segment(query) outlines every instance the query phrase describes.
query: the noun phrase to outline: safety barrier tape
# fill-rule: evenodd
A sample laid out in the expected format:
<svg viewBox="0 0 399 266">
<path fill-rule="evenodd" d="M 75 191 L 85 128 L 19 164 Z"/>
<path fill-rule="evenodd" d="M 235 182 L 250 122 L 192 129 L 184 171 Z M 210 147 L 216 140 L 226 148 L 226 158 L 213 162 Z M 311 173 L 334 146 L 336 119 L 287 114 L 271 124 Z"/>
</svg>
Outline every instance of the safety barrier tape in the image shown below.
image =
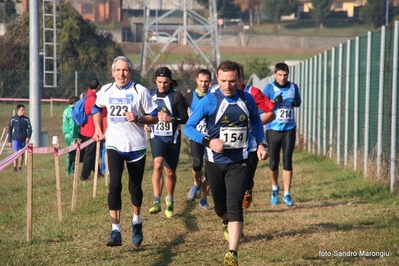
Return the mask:
<svg viewBox="0 0 399 266">
<path fill-rule="evenodd" d="M 57 151 L 56 151 L 54 147 L 34 147 L 33 150 L 33 154 L 49 154 L 54 153 L 54 157 L 59 156 L 67 154 L 69 152 L 77 149 L 77 145 L 76 143 L 72 145 Z M 0 162 L 0 172 L 2 171 L 15 161 L 18 157 L 22 155 L 28 148 L 26 145 L 24 148 L 10 155 Z M 81 150 L 83 149 L 95 141 L 94 139 L 91 139 L 79 145 Z"/>
</svg>

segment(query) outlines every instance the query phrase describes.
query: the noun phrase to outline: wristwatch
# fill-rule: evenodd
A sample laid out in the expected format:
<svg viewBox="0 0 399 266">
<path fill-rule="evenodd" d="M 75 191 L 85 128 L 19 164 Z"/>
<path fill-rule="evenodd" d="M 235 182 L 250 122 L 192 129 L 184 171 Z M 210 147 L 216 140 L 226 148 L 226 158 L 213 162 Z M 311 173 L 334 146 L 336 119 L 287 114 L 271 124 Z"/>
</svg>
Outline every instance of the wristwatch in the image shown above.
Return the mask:
<svg viewBox="0 0 399 266">
<path fill-rule="evenodd" d="M 140 124 L 142 121 L 142 117 L 141 116 L 137 116 L 137 120 Z"/>
<path fill-rule="evenodd" d="M 264 140 L 259 143 L 257 144 L 260 145 L 261 145 L 265 147 L 266 148 L 268 148 L 267 142 Z"/>
<path fill-rule="evenodd" d="M 173 123 L 175 122 L 175 118 L 174 117 L 170 117 L 170 122 Z"/>
</svg>

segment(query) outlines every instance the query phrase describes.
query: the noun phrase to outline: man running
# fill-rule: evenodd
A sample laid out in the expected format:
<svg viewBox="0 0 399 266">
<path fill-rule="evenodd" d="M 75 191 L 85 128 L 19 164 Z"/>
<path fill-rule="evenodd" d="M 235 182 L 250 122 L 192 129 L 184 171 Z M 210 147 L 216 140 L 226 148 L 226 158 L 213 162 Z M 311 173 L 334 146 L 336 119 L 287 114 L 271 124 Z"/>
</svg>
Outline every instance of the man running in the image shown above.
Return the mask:
<svg viewBox="0 0 399 266">
<path fill-rule="evenodd" d="M 209 183 L 205 174 L 203 183 L 201 182 L 202 174 L 204 151 L 203 145 L 196 142 L 190 139 L 190 149 L 192 164 L 192 171 L 194 179 L 194 183 L 187 194 L 187 198 L 190 200 L 195 200 L 198 191 L 202 184 L 202 195 L 200 201 L 200 207 L 207 210 L 212 209 L 209 205 L 207 199 L 210 189 Z M 197 88 L 193 91 L 191 91 L 184 95 L 188 109 L 189 116 L 192 113 L 198 103 L 208 92 L 211 82 L 211 74 L 209 70 L 205 69 L 202 69 L 198 71 L 196 78 Z M 198 130 L 206 134 L 206 123 L 203 119 L 197 127 Z"/>
<path fill-rule="evenodd" d="M 269 168 L 272 182 L 272 187 L 271 204 L 276 206 L 279 202 L 279 195 L 280 187 L 278 183 L 280 151 L 283 150 L 283 168 L 282 175 L 284 183 L 284 193 L 283 200 L 287 206 L 294 206 L 290 191 L 293 172 L 292 162 L 292 158 L 295 145 L 296 134 L 295 107 L 301 106 L 301 99 L 297 84 L 288 81 L 289 69 L 288 65 L 284 63 L 279 63 L 275 65 L 274 76 L 275 80 L 264 87 L 263 92 L 269 99 L 274 99 L 276 119 L 266 125 L 266 138 L 269 146 L 270 158 Z"/>
<path fill-rule="evenodd" d="M 215 212 L 223 221 L 223 229 L 225 237 L 229 242 L 229 252 L 224 255 L 224 265 L 238 265 L 238 258 L 237 254 L 239 243 L 243 230 L 243 214 L 242 201 L 244 197 L 249 168 L 247 165 L 249 124 L 252 129 L 258 146 L 257 152 L 258 158 L 264 160 L 267 153 L 264 147 L 264 139 L 263 128 L 254 99 L 251 95 L 239 89 L 240 83 L 240 73 L 238 64 L 230 61 L 223 61 L 217 68 L 217 77 L 219 88 L 208 94 L 200 101 L 187 122 L 184 129 L 186 136 L 206 147 L 205 158 L 205 170 L 208 175 L 215 207 Z M 207 136 L 198 130 L 197 126 L 205 118 L 207 122 Z"/>
<path fill-rule="evenodd" d="M 177 179 L 176 174 L 176 170 L 179 159 L 181 143 L 181 134 L 180 125 L 185 124 L 188 118 L 187 109 L 183 95 L 174 88 L 178 85 L 177 81 L 172 79 L 172 73 L 170 69 L 166 67 L 161 67 L 156 70 L 154 80 L 157 87 L 151 94 L 158 106 L 158 117 L 159 121 L 156 125 L 151 125 L 150 132 L 150 142 L 154 165 L 153 168 L 152 181 L 154 197 L 153 206 L 149 209 L 150 214 L 158 214 L 161 210 L 161 196 L 164 182 L 163 171 L 165 171 L 165 183 L 167 194 L 165 199 L 166 207 L 165 213 L 166 217 L 170 218 L 174 216 L 174 197 L 173 197 Z"/>
<path fill-rule="evenodd" d="M 158 119 L 156 110 L 157 106 L 150 95 L 149 91 L 143 86 L 132 81 L 134 71 L 132 62 L 127 57 L 119 56 L 113 60 L 112 69 L 112 75 L 116 82 L 114 82 L 103 86 L 97 95 L 96 103 L 93 108 L 93 119 L 95 127 L 95 132 L 93 138 L 97 141 L 103 140 L 102 117 L 102 108 L 106 108 L 108 112 L 108 124 L 106 132 L 106 143 L 110 180 L 108 198 L 108 205 L 112 226 L 112 232 L 106 243 L 107 246 L 118 246 L 122 245 L 122 241 L 120 225 L 121 210 L 122 204 L 121 198 L 122 184 L 122 174 L 126 164 L 129 176 L 128 190 L 131 196 L 131 200 L 133 212 L 132 225 L 132 236 L 131 240 L 134 246 L 140 246 L 143 240 L 142 225 L 142 221 L 140 213 L 143 198 L 142 181 L 145 167 L 147 143 L 144 128 L 144 124 L 150 124 L 157 123 Z"/>
</svg>

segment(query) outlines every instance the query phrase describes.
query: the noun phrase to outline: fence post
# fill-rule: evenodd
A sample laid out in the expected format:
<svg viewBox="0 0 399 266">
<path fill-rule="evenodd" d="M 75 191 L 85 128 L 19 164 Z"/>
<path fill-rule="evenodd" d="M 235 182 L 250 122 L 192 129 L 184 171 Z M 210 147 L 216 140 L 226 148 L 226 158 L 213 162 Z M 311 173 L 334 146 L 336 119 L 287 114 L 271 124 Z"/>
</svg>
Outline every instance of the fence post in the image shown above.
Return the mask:
<svg viewBox="0 0 399 266">
<path fill-rule="evenodd" d="M 51 117 L 53 117 L 53 98 L 50 98 L 50 109 Z"/>
<path fill-rule="evenodd" d="M 61 190 L 60 177 L 59 158 L 58 150 L 59 148 L 58 138 L 57 136 L 53 136 L 53 140 L 54 156 L 55 167 L 56 185 L 57 202 L 58 214 L 58 218 L 59 222 L 62 222 L 62 209 Z"/>
<path fill-rule="evenodd" d="M 101 143 L 102 142 L 98 141 L 96 143 L 96 152 L 95 167 L 94 176 L 93 193 L 93 198 L 97 197 L 96 196 L 97 189 L 98 177 L 99 163 L 99 159 L 101 156 L 100 151 L 100 147 Z"/>
<path fill-rule="evenodd" d="M 2 154 L 4 147 L 7 142 L 8 137 L 8 133 L 7 133 L 3 143 L 2 147 L 0 151 L 0 156 Z"/>
<path fill-rule="evenodd" d="M 28 164 L 27 171 L 28 169 L 27 186 L 27 241 L 29 242 L 32 238 L 32 220 L 33 192 L 33 144 L 29 142 L 28 147 L 28 159 L 27 157 Z"/>
<path fill-rule="evenodd" d="M 391 108 L 392 112 L 391 117 L 391 142 L 390 163 L 391 161 L 390 170 L 390 189 L 393 193 L 395 184 L 396 174 L 396 158 L 397 154 L 396 150 L 397 128 L 396 130 L 397 122 L 397 107 L 398 73 L 398 67 L 399 45 L 399 40 L 398 42 L 399 34 L 399 21 L 395 21 L 394 32 L 394 42 L 393 63 L 392 74 L 393 72 L 392 85 L 392 101 Z"/>
<path fill-rule="evenodd" d="M 71 210 L 74 211 L 76 210 L 77 195 L 78 185 L 78 179 L 80 164 L 80 149 L 81 139 L 78 139 L 76 144 L 77 146 L 76 150 L 75 163 L 74 175 L 73 188 L 72 199 Z"/>
</svg>

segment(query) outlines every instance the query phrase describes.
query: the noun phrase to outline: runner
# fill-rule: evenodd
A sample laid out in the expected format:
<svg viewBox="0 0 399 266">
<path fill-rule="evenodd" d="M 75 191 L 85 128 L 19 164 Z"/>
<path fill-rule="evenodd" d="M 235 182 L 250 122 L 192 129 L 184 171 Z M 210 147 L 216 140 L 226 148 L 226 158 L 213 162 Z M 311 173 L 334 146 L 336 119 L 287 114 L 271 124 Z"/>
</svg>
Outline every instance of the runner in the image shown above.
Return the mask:
<svg viewBox="0 0 399 266">
<path fill-rule="evenodd" d="M 206 147 L 205 158 L 205 168 L 210 183 L 216 214 L 222 219 L 225 238 L 229 241 L 229 251 L 224 258 L 224 265 L 238 265 L 238 258 L 237 254 L 239 243 L 243 230 L 243 213 L 242 202 L 245 192 L 247 176 L 249 170 L 247 166 L 249 124 L 252 128 L 258 147 L 257 152 L 259 159 L 264 160 L 267 153 L 264 147 L 264 139 L 263 128 L 254 99 L 251 95 L 239 89 L 240 83 L 240 73 L 238 64 L 230 61 L 223 61 L 217 68 L 217 77 L 219 88 L 208 94 L 200 101 L 187 122 L 184 129 L 186 136 Z M 207 136 L 198 130 L 197 126 L 205 118 L 207 122 Z"/>
<path fill-rule="evenodd" d="M 108 198 L 108 205 L 112 226 L 112 232 L 106 243 L 107 246 L 118 246 L 122 245 L 120 222 L 122 203 L 121 199 L 122 183 L 122 174 L 126 165 L 129 176 L 129 190 L 133 210 L 132 227 L 132 236 L 131 240 L 134 246 L 140 246 L 143 240 L 142 223 L 140 212 L 143 198 L 142 181 L 145 167 L 147 143 L 144 128 L 144 124 L 150 124 L 157 123 L 158 119 L 156 110 L 157 106 L 151 97 L 149 91 L 143 86 L 132 81 L 134 71 L 132 62 L 127 57 L 119 56 L 113 60 L 112 69 L 112 75 L 116 82 L 104 85 L 98 93 L 96 102 L 93 108 L 93 119 L 95 127 L 95 132 L 93 137 L 97 142 L 103 139 L 103 133 L 101 126 L 102 116 L 101 112 L 104 107 L 108 110 L 108 123 L 106 134 L 106 143 L 110 180 Z"/>
<path fill-rule="evenodd" d="M 200 201 L 200 207 L 204 209 L 209 210 L 213 208 L 209 206 L 207 199 L 210 189 L 209 183 L 207 179 L 206 174 L 203 178 L 203 182 L 201 181 L 202 175 L 203 161 L 204 153 L 204 149 L 203 145 L 196 142 L 190 140 L 190 149 L 192 164 L 192 171 L 194 179 L 194 183 L 187 194 L 187 198 L 190 200 L 195 200 L 198 191 L 202 184 L 202 195 Z M 193 91 L 191 91 L 184 95 L 188 109 L 189 116 L 195 108 L 199 101 L 208 93 L 209 87 L 211 83 L 211 74 L 209 70 L 205 69 L 202 69 L 198 71 L 196 78 L 197 88 Z M 204 120 L 196 127 L 206 135 L 206 124 Z"/>
<path fill-rule="evenodd" d="M 301 104 L 301 98 L 299 92 L 298 86 L 294 83 L 288 81 L 289 69 L 288 65 L 284 63 L 277 63 L 275 67 L 274 75 L 275 81 L 266 85 L 262 92 L 269 98 L 274 99 L 276 119 L 266 125 L 266 138 L 269 146 L 270 158 L 269 168 L 272 181 L 272 187 L 271 204 L 276 206 L 279 202 L 279 195 L 280 187 L 278 182 L 280 155 L 280 151 L 283 150 L 283 168 L 284 194 L 283 199 L 287 206 L 293 206 L 294 204 L 290 193 L 293 172 L 292 159 L 296 138 L 296 129 L 295 112 L 294 107 L 299 107 Z"/>
<path fill-rule="evenodd" d="M 176 170 L 179 159 L 181 143 L 181 134 L 180 125 L 185 124 L 188 118 L 187 109 L 183 95 L 174 88 L 179 84 L 172 78 L 172 73 L 170 69 L 166 67 L 161 67 L 156 70 L 155 75 L 155 83 L 157 87 L 151 94 L 158 106 L 158 115 L 159 123 L 145 129 L 150 131 L 150 142 L 154 165 L 152 177 L 152 181 L 154 197 L 153 206 L 149 209 L 150 214 L 158 214 L 161 210 L 161 205 L 160 201 L 164 182 L 163 173 L 163 169 L 165 172 L 165 183 L 167 194 L 165 199 L 166 205 L 165 215 L 169 218 L 174 217 L 174 199 L 173 197 L 177 179 L 176 174 Z"/>
</svg>

